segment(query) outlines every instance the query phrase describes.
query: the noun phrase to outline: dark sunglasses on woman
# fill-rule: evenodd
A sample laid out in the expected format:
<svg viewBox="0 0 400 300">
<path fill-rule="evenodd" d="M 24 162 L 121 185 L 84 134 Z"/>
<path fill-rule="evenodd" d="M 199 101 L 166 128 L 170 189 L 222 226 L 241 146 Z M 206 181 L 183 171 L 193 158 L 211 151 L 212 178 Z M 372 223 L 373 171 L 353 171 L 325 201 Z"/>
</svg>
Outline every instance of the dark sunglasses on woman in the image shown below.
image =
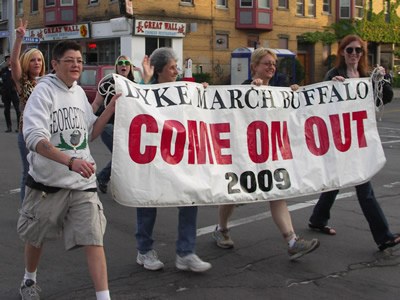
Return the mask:
<svg viewBox="0 0 400 300">
<path fill-rule="evenodd" d="M 345 49 L 348 54 L 352 54 L 354 49 L 356 53 L 359 54 L 362 52 L 362 48 L 361 47 L 357 47 L 353 48 L 354 47 L 349 47 Z"/>
<path fill-rule="evenodd" d="M 122 65 L 128 66 L 132 65 L 131 64 L 128 60 L 121 60 L 117 62 L 118 67 L 119 66 L 124 66 Z"/>
</svg>

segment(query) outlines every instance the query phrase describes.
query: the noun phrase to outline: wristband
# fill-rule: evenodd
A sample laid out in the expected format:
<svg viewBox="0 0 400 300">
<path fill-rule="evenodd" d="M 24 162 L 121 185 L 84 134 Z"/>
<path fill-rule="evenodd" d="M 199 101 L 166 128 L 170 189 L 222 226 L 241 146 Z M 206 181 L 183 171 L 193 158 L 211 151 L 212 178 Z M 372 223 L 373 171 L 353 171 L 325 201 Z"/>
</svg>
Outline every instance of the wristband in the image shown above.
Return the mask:
<svg viewBox="0 0 400 300">
<path fill-rule="evenodd" d="M 72 165 L 73 161 L 77 158 L 75 157 L 71 157 L 69 161 L 68 166 L 69 170 L 72 171 Z"/>
</svg>

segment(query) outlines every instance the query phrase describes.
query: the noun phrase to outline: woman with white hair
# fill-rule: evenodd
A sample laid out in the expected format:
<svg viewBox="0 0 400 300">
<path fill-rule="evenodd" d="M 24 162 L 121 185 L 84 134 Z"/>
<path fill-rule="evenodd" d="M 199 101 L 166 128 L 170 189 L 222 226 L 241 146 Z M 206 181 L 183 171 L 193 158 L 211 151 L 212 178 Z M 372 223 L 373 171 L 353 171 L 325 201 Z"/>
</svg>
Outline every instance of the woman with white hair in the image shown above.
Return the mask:
<svg viewBox="0 0 400 300">
<path fill-rule="evenodd" d="M 203 261 L 195 254 L 195 250 L 197 213 L 198 209 L 195 205 L 194 206 L 179 207 L 178 237 L 176 243 L 176 267 L 181 270 L 188 270 L 196 272 L 203 272 L 211 268 L 211 264 Z M 156 220 L 157 208 L 153 207 L 147 208 L 137 208 L 137 217 L 136 236 L 138 247 L 137 263 L 145 268 L 149 270 L 157 270 L 163 268 L 164 264 L 159 259 L 157 253 L 153 247 L 154 241 L 152 237 L 153 228 Z M 178 58 L 174 51 L 170 48 L 159 48 L 153 52 L 150 58 L 150 64 L 154 69 L 153 79 L 152 83 L 160 83 L 175 82 L 179 73 L 177 67 L 177 62 Z"/>
</svg>

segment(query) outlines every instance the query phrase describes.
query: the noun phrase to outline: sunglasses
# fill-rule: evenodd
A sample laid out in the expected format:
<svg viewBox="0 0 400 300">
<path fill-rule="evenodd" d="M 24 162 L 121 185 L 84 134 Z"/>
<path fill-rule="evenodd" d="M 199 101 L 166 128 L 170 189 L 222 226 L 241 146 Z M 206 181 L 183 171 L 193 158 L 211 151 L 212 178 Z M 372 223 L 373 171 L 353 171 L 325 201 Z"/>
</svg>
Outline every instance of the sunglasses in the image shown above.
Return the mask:
<svg viewBox="0 0 400 300">
<path fill-rule="evenodd" d="M 362 52 L 362 48 L 361 47 L 357 47 L 353 48 L 354 47 L 349 47 L 344 50 L 349 54 L 352 54 L 353 53 L 353 49 L 357 54 L 360 54 Z"/>
<path fill-rule="evenodd" d="M 121 60 L 117 62 L 118 67 L 119 66 L 124 66 L 122 65 L 129 66 L 131 65 L 130 61 L 126 60 Z"/>
</svg>

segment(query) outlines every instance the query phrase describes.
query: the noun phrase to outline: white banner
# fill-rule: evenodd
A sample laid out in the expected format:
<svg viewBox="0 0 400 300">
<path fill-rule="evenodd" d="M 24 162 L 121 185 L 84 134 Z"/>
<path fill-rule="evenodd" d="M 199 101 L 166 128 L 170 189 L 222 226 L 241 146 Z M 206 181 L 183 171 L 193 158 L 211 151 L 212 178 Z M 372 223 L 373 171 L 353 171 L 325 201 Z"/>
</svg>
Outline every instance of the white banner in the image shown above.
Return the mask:
<svg viewBox="0 0 400 300">
<path fill-rule="evenodd" d="M 207 205 L 256 202 L 297 197 L 354 185 L 367 181 L 382 168 L 386 161 L 376 126 L 375 111 L 371 82 L 368 78 L 347 80 L 343 83 L 330 81 L 301 87 L 297 92 L 284 87 L 228 86 L 209 86 L 205 91 L 201 84 L 185 82 L 149 85 L 138 85 L 116 74 L 115 79 L 117 93 L 122 93 L 121 97 L 117 100 L 112 161 L 112 190 L 115 201 L 123 205 L 141 207 Z"/>
</svg>

